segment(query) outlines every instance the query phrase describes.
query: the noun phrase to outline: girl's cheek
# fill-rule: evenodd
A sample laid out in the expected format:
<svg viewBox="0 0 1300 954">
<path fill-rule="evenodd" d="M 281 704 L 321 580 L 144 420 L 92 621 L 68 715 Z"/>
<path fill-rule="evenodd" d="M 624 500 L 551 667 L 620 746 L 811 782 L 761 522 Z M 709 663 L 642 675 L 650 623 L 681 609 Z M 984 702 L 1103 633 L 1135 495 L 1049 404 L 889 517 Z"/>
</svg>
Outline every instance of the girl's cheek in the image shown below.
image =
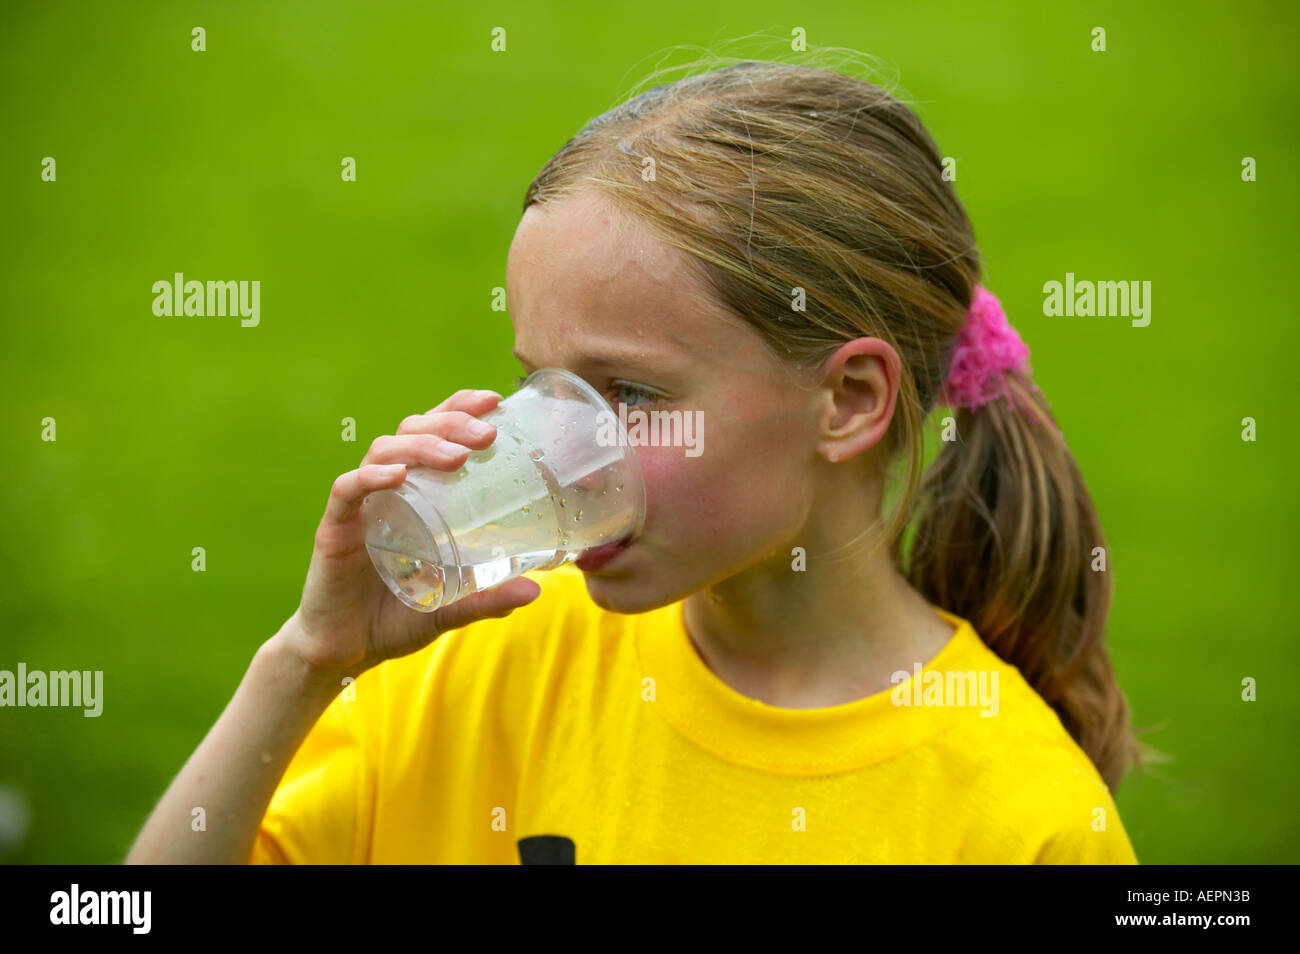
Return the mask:
<svg viewBox="0 0 1300 954">
<path fill-rule="evenodd" d="M 684 459 L 681 448 L 642 445 L 636 449 L 645 488 L 647 508 L 647 522 L 657 517 L 661 509 L 682 490 L 682 483 L 690 477 L 683 464 L 697 462 Z"/>
<path fill-rule="evenodd" d="M 753 517 L 754 505 L 746 496 L 753 481 L 737 480 L 734 473 L 729 474 L 718 456 L 705 453 L 689 458 L 682 447 L 641 446 L 637 450 L 646 490 L 646 526 L 659 528 L 673 538 L 706 539 L 732 535 Z"/>
<path fill-rule="evenodd" d="M 646 490 L 646 527 L 655 526 L 680 528 L 690 524 L 711 506 L 709 489 L 710 481 L 708 470 L 711 465 L 707 454 L 687 458 L 682 447 L 662 446 L 639 446 L 637 451 Z"/>
</svg>

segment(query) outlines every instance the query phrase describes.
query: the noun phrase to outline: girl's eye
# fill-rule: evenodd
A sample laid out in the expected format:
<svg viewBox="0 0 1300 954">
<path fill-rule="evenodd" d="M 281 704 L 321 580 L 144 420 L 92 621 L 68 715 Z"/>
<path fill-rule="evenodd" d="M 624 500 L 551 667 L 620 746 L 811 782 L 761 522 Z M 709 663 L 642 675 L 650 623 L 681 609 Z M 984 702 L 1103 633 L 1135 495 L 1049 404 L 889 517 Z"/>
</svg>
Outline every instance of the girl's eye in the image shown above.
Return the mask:
<svg viewBox="0 0 1300 954">
<path fill-rule="evenodd" d="M 630 395 L 634 398 L 644 398 L 640 401 L 634 400 L 621 401 L 614 402 L 631 406 L 635 406 L 639 404 L 656 402 L 660 397 L 657 393 L 649 391 L 631 384 L 616 381 L 611 387 L 611 392 L 617 395 Z"/>
<path fill-rule="evenodd" d="M 631 400 L 615 400 L 615 404 L 621 403 L 630 406 L 636 406 L 640 404 L 653 403 L 659 400 L 661 395 L 630 384 L 615 381 L 608 391 L 617 397 L 631 397 Z M 514 383 L 516 390 L 524 385 L 527 375 L 519 375 L 514 378 Z"/>
</svg>

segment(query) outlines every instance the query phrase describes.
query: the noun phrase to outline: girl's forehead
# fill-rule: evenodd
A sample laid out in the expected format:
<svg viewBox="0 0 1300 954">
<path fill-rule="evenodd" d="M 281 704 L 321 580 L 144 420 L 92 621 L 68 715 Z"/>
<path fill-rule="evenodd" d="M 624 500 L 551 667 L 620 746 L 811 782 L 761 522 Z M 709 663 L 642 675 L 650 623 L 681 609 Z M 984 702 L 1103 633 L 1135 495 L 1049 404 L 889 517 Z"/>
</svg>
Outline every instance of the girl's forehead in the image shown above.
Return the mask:
<svg viewBox="0 0 1300 954">
<path fill-rule="evenodd" d="M 605 244 L 584 244 L 570 235 L 556 234 L 555 241 L 545 241 L 549 237 L 538 232 L 507 269 L 506 303 L 515 331 L 517 349 L 529 358 L 537 357 L 531 349 L 559 344 L 566 339 L 602 339 L 605 347 L 650 347 L 655 340 L 694 351 L 734 346 L 734 332 L 708 316 L 710 304 L 696 278 L 662 248 L 634 253 Z"/>
<path fill-rule="evenodd" d="M 669 283 L 623 290 L 613 280 L 586 294 L 574 288 L 553 287 L 534 296 L 526 293 L 510 300 L 510 318 L 514 332 L 513 352 L 519 360 L 534 367 L 559 364 L 614 370 L 619 374 L 659 374 L 730 365 L 752 365 L 767 358 L 767 351 L 757 334 L 736 317 L 726 321 L 716 315 L 717 306 L 701 302 L 697 296 Z"/>
<path fill-rule="evenodd" d="M 507 307 L 515 334 L 514 351 L 528 364 L 538 367 L 551 363 L 576 363 L 589 354 L 610 358 L 598 366 L 636 370 L 644 363 L 659 371 L 711 368 L 730 363 L 768 363 L 770 354 L 756 331 L 714 298 L 689 253 L 657 239 L 631 216 L 614 209 L 599 195 L 581 193 L 557 202 L 528 209 L 519 225 L 510 249 L 506 279 Z M 630 360 L 644 354 L 644 362 Z"/>
</svg>

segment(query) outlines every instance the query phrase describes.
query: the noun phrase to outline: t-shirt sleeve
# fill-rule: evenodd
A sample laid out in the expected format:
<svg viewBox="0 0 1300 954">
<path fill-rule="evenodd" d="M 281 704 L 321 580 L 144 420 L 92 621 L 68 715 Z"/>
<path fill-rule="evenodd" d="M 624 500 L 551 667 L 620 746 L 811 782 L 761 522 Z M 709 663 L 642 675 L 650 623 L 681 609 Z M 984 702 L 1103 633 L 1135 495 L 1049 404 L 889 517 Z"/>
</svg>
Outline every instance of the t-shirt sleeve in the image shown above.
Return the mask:
<svg viewBox="0 0 1300 954">
<path fill-rule="evenodd" d="M 1135 865 L 1139 863 L 1113 803 L 1108 801 L 1104 806 L 1096 806 L 1105 810 L 1104 816 L 1098 814 L 1096 808 L 1064 826 L 1046 841 L 1035 860 L 1036 864 L 1097 865 Z M 1099 828 L 1104 818 L 1104 828 Z"/>
<path fill-rule="evenodd" d="M 373 666 L 328 705 L 291 760 L 265 811 L 249 858 L 252 864 L 367 864 L 394 853 L 394 841 L 402 841 L 402 852 L 437 851 L 440 857 L 469 856 L 480 848 L 469 828 L 450 833 L 439 828 L 442 818 L 466 818 L 480 807 L 475 799 L 490 797 L 492 805 L 512 805 L 525 754 L 545 631 L 586 593 L 580 571 L 551 571 L 549 580 L 538 580 L 541 570 L 526 575 L 542 585 L 542 596 L 504 617 L 485 617 L 448 631 L 417 652 Z M 393 826 L 408 821 L 416 813 L 429 828 L 417 831 L 395 831 Z"/>
<path fill-rule="evenodd" d="M 369 671 L 337 695 L 319 718 L 288 765 L 262 820 L 249 862 L 253 864 L 363 864 L 369 852 L 369 826 L 373 814 L 376 762 L 360 699 L 364 696 L 374 669 Z"/>
</svg>

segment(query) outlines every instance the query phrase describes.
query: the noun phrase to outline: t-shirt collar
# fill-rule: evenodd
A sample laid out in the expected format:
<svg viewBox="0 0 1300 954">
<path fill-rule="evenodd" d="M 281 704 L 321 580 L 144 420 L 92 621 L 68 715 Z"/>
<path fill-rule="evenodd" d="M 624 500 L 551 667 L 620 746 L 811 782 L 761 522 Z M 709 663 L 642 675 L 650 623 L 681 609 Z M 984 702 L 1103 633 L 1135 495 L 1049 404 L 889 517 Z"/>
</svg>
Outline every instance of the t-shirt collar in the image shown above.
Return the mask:
<svg viewBox="0 0 1300 954">
<path fill-rule="evenodd" d="M 925 674 L 986 670 L 999 663 L 966 620 L 935 607 L 935 611 L 954 629 L 953 636 L 938 654 L 897 686 L 848 703 L 813 709 L 794 709 L 772 706 L 738 693 L 711 671 L 695 649 L 685 625 L 685 600 L 636 616 L 636 646 L 642 676 L 653 678 L 654 701 L 648 701 L 673 728 L 728 762 L 787 775 L 814 775 L 848 770 L 895 756 L 950 726 L 955 718 L 979 717 L 978 705 L 900 704 L 909 700 L 922 702 Z"/>
</svg>

